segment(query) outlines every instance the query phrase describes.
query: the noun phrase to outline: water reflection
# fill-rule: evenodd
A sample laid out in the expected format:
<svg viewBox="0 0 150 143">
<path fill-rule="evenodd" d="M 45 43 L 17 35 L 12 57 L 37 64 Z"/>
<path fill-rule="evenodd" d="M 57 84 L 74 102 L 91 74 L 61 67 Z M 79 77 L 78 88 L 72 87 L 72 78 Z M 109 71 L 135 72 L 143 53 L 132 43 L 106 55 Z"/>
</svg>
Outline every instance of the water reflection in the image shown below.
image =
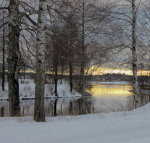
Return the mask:
<svg viewBox="0 0 150 143">
<path fill-rule="evenodd" d="M 123 107 L 127 106 L 127 101 L 131 100 L 131 98 L 128 98 L 132 96 L 132 93 L 128 91 L 132 90 L 132 86 L 128 84 L 114 84 L 114 83 L 107 85 L 109 84 L 102 84 L 94 83 L 96 84 L 91 84 L 87 90 L 86 91 L 92 94 L 93 98 L 92 99 L 93 104 L 92 104 L 95 111 L 96 112 L 106 112 L 106 110 L 110 111 L 112 107 L 117 105 L 118 107 L 121 106 Z M 115 108 L 114 110 L 116 110 Z M 113 109 L 112 110 L 113 112 Z"/>
<path fill-rule="evenodd" d="M 59 99 L 46 99 L 45 102 L 45 116 L 48 117 L 64 115 L 79 115 L 81 110 L 81 99 L 77 98 L 63 98 Z M 20 112 L 21 116 L 33 116 L 34 112 L 34 100 L 21 100 L 20 103 Z M 0 101 L 0 117 L 9 116 L 9 102 L 7 101 Z M 90 113 L 91 111 L 91 97 L 87 97 L 86 100 L 87 113 Z"/>
<path fill-rule="evenodd" d="M 9 111 L 8 101 L 0 101 L 0 117 L 9 116 L 8 109 Z"/>
<path fill-rule="evenodd" d="M 96 84 L 91 84 L 91 86 L 90 86 L 91 88 L 88 88 L 87 91 L 88 92 L 92 93 L 93 96 L 101 96 L 111 94 L 111 96 L 117 96 L 117 95 L 121 96 L 125 95 L 124 96 L 128 94 L 129 96 L 129 94 L 131 95 L 132 93 L 128 91 L 131 90 L 132 90 L 132 86 L 130 85 L 125 84 L 123 85 L 117 85 L 113 84 L 113 85 L 102 84 L 94 83 Z"/>
<path fill-rule="evenodd" d="M 113 84 L 113 85 L 100 84 L 96 83 L 97 84 L 93 84 L 89 85 L 86 91 L 87 92 L 91 93 L 93 95 L 90 97 L 86 97 L 86 105 L 87 113 L 100 112 L 106 112 L 106 109 L 108 112 L 108 109 L 113 107 L 113 108 L 115 111 L 114 107 L 117 108 L 123 106 L 128 102 L 126 101 L 130 101 L 132 100 L 128 97 L 131 97 L 132 93 L 128 91 L 131 90 L 132 90 L 132 86 L 127 84 L 125 85 L 117 85 Z M 81 99 L 77 98 L 61 98 L 57 99 L 45 99 L 45 116 L 49 117 L 53 116 L 68 115 L 77 115 L 81 114 Z M 20 109 L 21 116 L 33 116 L 34 112 L 34 100 L 22 100 L 20 101 L 20 105 L 21 111 Z M 9 102 L 7 101 L 0 101 L 0 116 L 9 116 Z M 103 107 L 108 107 L 107 106 L 110 108 L 105 108 Z M 116 105 L 111 105 L 114 104 Z"/>
</svg>

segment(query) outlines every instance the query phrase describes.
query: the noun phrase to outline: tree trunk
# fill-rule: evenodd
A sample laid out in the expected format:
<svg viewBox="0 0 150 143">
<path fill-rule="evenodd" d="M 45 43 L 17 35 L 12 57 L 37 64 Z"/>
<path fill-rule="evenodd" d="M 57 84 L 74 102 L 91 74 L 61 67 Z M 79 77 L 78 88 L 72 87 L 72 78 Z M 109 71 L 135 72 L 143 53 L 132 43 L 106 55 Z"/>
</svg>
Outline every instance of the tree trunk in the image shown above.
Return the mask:
<svg viewBox="0 0 150 143">
<path fill-rule="evenodd" d="M 5 28 L 3 25 L 3 60 L 2 73 L 2 89 L 4 92 L 5 88 Z M 5 19 L 4 14 L 4 10 L 3 13 L 3 24 L 4 22 L 4 17 Z"/>
<path fill-rule="evenodd" d="M 69 65 L 69 76 L 70 88 L 70 92 L 72 92 L 73 88 L 73 73 L 72 60 L 70 58 Z"/>
<path fill-rule="evenodd" d="M 55 99 L 54 106 L 54 116 L 57 116 L 57 103 L 58 99 Z"/>
<path fill-rule="evenodd" d="M 72 51 L 73 53 L 72 49 L 73 51 L 72 44 L 71 39 L 72 41 L 70 34 L 69 36 L 69 59 L 70 57 L 69 62 L 69 79 L 70 87 L 70 91 L 72 94 L 73 86 L 73 65 L 72 67 L 73 60 L 72 59 L 74 58 L 72 57 L 73 55 Z M 68 30 L 71 31 L 71 26 L 70 28 L 71 23 L 68 27 Z"/>
<path fill-rule="evenodd" d="M 85 27 L 84 26 L 85 22 L 84 24 L 85 12 L 85 4 L 84 0 L 83 0 L 83 4 L 82 7 L 83 5 L 82 9 L 83 7 L 82 16 L 82 43 L 81 48 L 82 52 L 81 61 L 81 91 L 82 97 L 81 110 L 82 114 L 86 114 L 85 98 L 85 90 L 84 92 L 85 88 L 85 73 L 84 75 L 85 69 Z"/>
<path fill-rule="evenodd" d="M 4 117 L 4 108 L 3 106 L 0 110 L 1 110 L 0 117 Z"/>
<path fill-rule="evenodd" d="M 136 108 L 140 106 L 141 106 L 141 101 L 138 89 L 138 84 L 137 69 L 138 71 L 137 65 L 137 61 L 136 46 L 136 11 L 135 0 L 132 0 L 132 63 L 133 79 L 133 83 L 134 99 L 134 107 Z"/>
<path fill-rule="evenodd" d="M 45 120 L 44 102 L 45 88 L 45 33 L 46 17 L 47 5 L 47 1 L 45 0 L 39 0 L 39 5 L 38 18 L 37 37 L 36 54 L 36 77 L 35 94 L 35 99 L 34 116 L 34 120 L 38 122 L 44 122 Z"/>
<path fill-rule="evenodd" d="M 62 84 L 63 78 L 64 68 L 65 67 L 61 66 L 61 80 L 60 84 Z"/>
<path fill-rule="evenodd" d="M 19 35 L 20 31 L 19 26 L 19 17 L 18 4 L 18 0 L 12 0 L 10 1 L 9 10 L 9 42 L 8 53 L 9 51 L 8 58 L 8 88 L 9 106 L 9 110 L 10 116 L 18 116 L 20 115 L 19 98 L 19 91 L 18 74 L 18 64 L 20 59 L 19 52 Z"/>
<path fill-rule="evenodd" d="M 57 56 L 56 59 L 57 57 L 56 61 L 57 60 L 54 66 L 55 70 L 54 81 L 55 85 L 55 89 L 54 93 L 55 91 L 55 96 L 58 96 L 57 92 L 57 88 L 58 76 L 58 55 L 55 56 Z"/>
<path fill-rule="evenodd" d="M 54 74 L 55 72 L 54 77 L 55 90 L 54 93 L 55 91 L 55 96 L 58 96 L 57 91 L 58 75 L 58 48 L 56 44 L 55 49 L 55 55 L 53 64 L 54 70 Z"/>
</svg>

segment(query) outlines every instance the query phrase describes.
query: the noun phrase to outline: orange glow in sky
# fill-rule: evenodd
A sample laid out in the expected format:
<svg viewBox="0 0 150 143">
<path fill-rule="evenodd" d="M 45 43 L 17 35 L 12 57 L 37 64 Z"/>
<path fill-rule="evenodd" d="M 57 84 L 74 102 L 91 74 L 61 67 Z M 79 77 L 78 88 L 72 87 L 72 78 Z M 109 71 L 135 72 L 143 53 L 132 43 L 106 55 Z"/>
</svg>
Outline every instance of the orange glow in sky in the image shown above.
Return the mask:
<svg viewBox="0 0 150 143">
<path fill-rule="evenodd" d="M 93 70 L 92 74 L 95 75 L 111 74 L 115 73 L 113 74 L 119 74 L 132 75 L 132 71 L 131 70 L 121 69 L 113 69 L 109 68 L 99 67 L 95 70 L 94 71 L 94 67 L 90 67 L 92 68 L 89 70 Z M 143 70 L 139 70 L 138 73 L 138 75 L 150 75 L 150 71 Z"/>
<path fill-rule="evenodd" d="M 89 74 L 93 73 L 92 74 L 92 75 L 96 75 L 111 74 L 119 74 L 132 75 L 132 71 L 131 70 L 121 69 L 114 69 L 102 67 L 94 67 L 94 66 L 89 69 Z M 138 75 L 149 75 L 150 77 L 150 71 L 146 70 L 139 70 L 138 73 Z M 29 73 L 35 73 L 37 72 L 30 70 L 32 71 L 27 70 L 24 72 Z M 48 71 L 45 72 L 48 74 L 52 74 L 52 72 Z M 68 75 L 68 73 L 63 73 L 66 75 Z M 23 72 L 25 71 L 21 71 L 19 72 Z M 8 71 L 6 70 L 5 70 L 6 72 Z M 62 73 L 57 73 L 60 74 Z"/>
</svg>

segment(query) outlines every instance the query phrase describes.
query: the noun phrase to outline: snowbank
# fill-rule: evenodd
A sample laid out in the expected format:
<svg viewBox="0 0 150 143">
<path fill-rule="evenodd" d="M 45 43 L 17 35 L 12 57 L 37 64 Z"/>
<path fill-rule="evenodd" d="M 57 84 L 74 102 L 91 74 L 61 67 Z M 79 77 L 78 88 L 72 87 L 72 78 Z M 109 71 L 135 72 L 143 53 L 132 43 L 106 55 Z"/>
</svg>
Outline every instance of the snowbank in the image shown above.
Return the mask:
<svg viewBox="0 0 150 143">
<path fill-rule="evenodd" d="M 1 117 L 0 120 L 0 136 L 1 134 L 0 142 L 3 143 L 150 143 L 150 104 L 147 105 L 138 109 L 131 111 L 119 112 L 105 113 L 93 114 L 78 116 L 68 116 L 48 117 L 46 118 L 47 122 L 43 123 L 38 123 L 33 121 L 31 117 L 17 117 L 19 118 Z"/>
<path fill-rule="evenodd" d="M 19 92 L 20 100 L 34 99 L 35 97 L 35 84 L 33 80 L 25 80 L 27 81 L 23 84 L 19 84 Z M 81 97 L 81 94 L 80 94 L 74 90 L 73 90 L 71 94 L 69 86 L 64 83 L 61 84 L 58 84 L 58 97 L 61 98 L 66 97 L 64 98 L 69 97 L 67 98 L 72 97 Z M 45 98 L 56 98 L 55 94 L 54 93 L 54 85 L 50 84 L 45 84 Z M 0 100 L 7 100 L 8 98 L 8 85 L 6 82 L 5 87 L 6 91 L 2 91 L 0 88 Z"/>
</svg>

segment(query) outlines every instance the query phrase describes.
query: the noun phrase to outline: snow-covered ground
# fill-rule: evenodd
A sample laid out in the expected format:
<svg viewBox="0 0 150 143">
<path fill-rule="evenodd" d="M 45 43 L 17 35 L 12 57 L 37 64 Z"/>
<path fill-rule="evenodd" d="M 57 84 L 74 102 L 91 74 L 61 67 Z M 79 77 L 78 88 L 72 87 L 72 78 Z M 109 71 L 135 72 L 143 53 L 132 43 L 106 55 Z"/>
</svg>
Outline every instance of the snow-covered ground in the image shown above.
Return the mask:
<svg viewBox="0 0 150 143">
<path fill-rule="evenodd" d="M 0 117 L 0 142 L 3 143 L 150 143 L 150 103 L 145 106 L 131 111 L 117 112 L 105 113 L 93 114 L 77 116 L 69 116 L 47 117 L 46 120 L 48 122 L 42 123 L 33 122 L 32 117 L 18 117 L 14 118 L 6 117 Z"/>
<path fill-rule="evenodd" d="M 27 79 L 26 80 L 22 85 L 20 81 L 19 88 L 20 99 L 34 99 L 35 97 L 35 84 L 33 80 Z M 74 90 L 70 94 L 70 90 L 69 86 L 65 83 L 61 83 L 63 84 L 58 84 L 58 97 L 81 97 L 81 94 L 80 94 Z M 56 97 L 54 93 L 54 85 L 50 84 L 45 84 L 45 97 L 48 98 L 54 98 Z M 6 90 L 4 91 L 3 92 L 0 88 L 0 100 L 4 100 L 8 99 L 8 85 L 6 82 L 5 87 Z"/>
</svg>

